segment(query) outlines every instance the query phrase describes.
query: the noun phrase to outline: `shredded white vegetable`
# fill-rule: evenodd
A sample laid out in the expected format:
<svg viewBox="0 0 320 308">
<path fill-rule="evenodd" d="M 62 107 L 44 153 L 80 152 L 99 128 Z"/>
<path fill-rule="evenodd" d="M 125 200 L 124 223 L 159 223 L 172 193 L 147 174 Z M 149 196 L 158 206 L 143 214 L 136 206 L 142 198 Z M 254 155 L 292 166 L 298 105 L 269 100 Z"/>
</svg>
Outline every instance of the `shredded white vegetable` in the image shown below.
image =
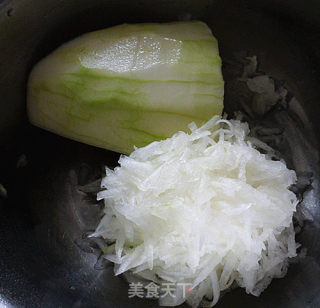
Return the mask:
<svg viewBox="0 0 320 308">
<path fill-rule="evenodd" d="M 92 236 L 100 236 L 116 243 L 105 257 L 115 263 L 115 274 L 118 275 L 130 270 L 149 280 L 192 284 L 185 294 L 177 289 L 174 296 L 166 296 L 160 299 L 160 304 L 168 306 L 179 305 L 185 301 L 194 307 L 198 306 L 205 297 L 208 306 L 212 306 L 219 300 L 220 292 L 236 285 L 245 288 L 246 292 L 257 296 L 268 286 L 272 279 L 285 276 L 289 258 L 296 256 L 296 247 L 295 236 L 292 224 L 292 219 L 298 202 L 294 193 L 287 188 L 297 180 L 295 172 L 286 168 L 285 162 L 272 160 L 270 155 L 261 153 L 254 147 L 261 147 L 265 150 L 271 150 L 256 139 L 248 137 L 249 130 L 248 125 L 237 120 L 221 120 L 217 115 L 199 129 L 194 123 L 189 125 L 191 133 L 179 132 L 170 138 L 135 150 L 129 157 L 121 156 L 118 167 L 113 170 L 106 168 L 106 176 L 102 181 L 102 187 L 107 189 L 98 194 L 98 199 L 105 199 L 105 214 L 95 232 Z"/>
</svg>

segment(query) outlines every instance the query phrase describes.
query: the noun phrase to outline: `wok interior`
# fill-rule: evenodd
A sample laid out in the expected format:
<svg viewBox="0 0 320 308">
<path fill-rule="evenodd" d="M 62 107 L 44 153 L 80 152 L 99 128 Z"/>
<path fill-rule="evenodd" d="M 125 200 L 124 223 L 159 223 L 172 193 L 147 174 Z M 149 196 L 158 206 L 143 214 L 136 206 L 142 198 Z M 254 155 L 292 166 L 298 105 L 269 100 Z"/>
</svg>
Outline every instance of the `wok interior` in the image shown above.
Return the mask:
<svg viewBox="0 0 320 308">
<path fill-rule="evenodd" d="M 160 22 L 191 19 L 198 19 L 208 23 L 219 42 L 226 85 L 225 108 L 229 115 L 242 107 L 238 104 L 241 94 L 239 88 L 233 86 L 237 79 L 233 69 L 236 58 L 257 55 L 259 62 L 259 70 L 283 82 L 286 87 L 299 101 L 295 119 L 288 124 L 284 137 L 290 145 L 284 151 L 290 167 L 303 171 L 312 172 L 312 186 L 304 196 L 306 207 L 309 217 L 297 239 L 307 250 L 307 257 L 296 264 L 292 264 L 286 277 L 272 282 L 271 286 L 258 298 L 248 295 L 240 288 L 224 296 L 216 307 L 315 307 L 320 304 L 320 239 L 319 174 L 317 138 L 320 128 L 317 118 L 320 114 L 318 85 L 320 80 L 319 28 L 320 22 L 315 16 L 320 4 L 311 1 L 307 7 L 298 1 L 258 1 L 205 1 L 91 1 L 50 1 L 30 0 L 26 1 L 6 1 L 0 4 L 0 38 L 4 46 L 0 51 L 0 120 L 0 182 L 8 190 L 8 198 L 0 198 L 1 220 L 0 249 L 0 302 L 16 305 L 55 307 L 158 307 L 157 301 L 138 299 L 128 299 L 128 285 L 122 277 L 114 277 L 112 265 L 104 263 L 102 258 L 97 261 L 100 251 L 97 244 L 87 239 L 86 235 L 96 227 L 101 213 L 101 205 L 93 205 L 93 196 L 80 191 L 78 187 L 100 178 L 103 165 L 116 166 L 119 155 L 62 138 L 28 125 L 25 110 L 26 81 L 31 68 L 42 57 L 65 41 L 85 32 L 126 22 Z M 24 167 L 16 163 L 25 155 L 27 163 Z"/>
</svg>

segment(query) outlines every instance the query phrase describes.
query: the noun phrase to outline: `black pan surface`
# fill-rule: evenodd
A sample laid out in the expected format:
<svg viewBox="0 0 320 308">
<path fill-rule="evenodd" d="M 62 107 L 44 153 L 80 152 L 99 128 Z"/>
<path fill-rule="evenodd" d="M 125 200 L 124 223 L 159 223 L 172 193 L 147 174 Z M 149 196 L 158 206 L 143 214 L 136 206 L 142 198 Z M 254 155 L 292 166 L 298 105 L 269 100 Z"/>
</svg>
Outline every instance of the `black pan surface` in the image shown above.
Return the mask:
<svg viewBox="0 0 320 308">
<path fill-rule="evenodd" d="M 204 0 L 194 1 L 156 0 L 152 1 L 96 0 L 18 0 L 0 1 L 0 183 L 7 189 L 8 197 L 0 196 L 0 304 L 5 307 L 122 307 L 158 307 L 157 302 L 143 299 L 128 299 L 128 285 L 123 277 L 114 277 L 112 265 L 101 260 L 98 244 L 86 237 L 97 226 L 101 212 L 101 205 L 93 205 L 94 196 L 80 191 L 79 187 L 99 178 L 103 165 L 116 166 L 119 154 L 110 152 L 65 139 L 29 125 L 25 113 L 26 81 L 32 66 L 40 59 L 62 43 L 82 33 L 126 22 L 154 22 L 198 19 L 208 23 L 219 41 L 226 87 L 225 105 L 227 113 L 232 116 L 234 111 L 243 110 L 242 101 L 247 99 L 238 77 L 242 69 L 239 59 L 257 56 L 259 64 L 258 70 L 272 77 L 284 86 L 296 101 L 287 108 L 275 108 L 266 116 L 252 121 L 252 125 L 265 121 L 270 127 L 280 127 L 283 133 L 278 148 L 290 167 L 295 169 L 301 176 L 307 175 L 310 179 L 301 198 L 305 221 L 297 239 L 307 251 L 307 256 L 291 266 L 285 278 L 273 281 L 270 287 L 258 298 L 247 295 L 240 288 L 224 296 L 216 307 L 270 307 L 289 308 L 320 307 L 320 222 L 319 161 L 320 103 L 320 1 L 269 0 L 261 1 Z"/>
</svg>

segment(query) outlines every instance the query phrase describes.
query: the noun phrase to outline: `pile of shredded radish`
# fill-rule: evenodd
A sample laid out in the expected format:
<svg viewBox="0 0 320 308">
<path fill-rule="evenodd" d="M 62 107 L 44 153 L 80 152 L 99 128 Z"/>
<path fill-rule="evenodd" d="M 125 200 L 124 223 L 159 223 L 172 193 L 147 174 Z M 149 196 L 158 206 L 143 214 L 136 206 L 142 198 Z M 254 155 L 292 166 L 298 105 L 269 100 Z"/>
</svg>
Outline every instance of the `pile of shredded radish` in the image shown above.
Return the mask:
<svg viewBox="0 0 320 308">
<path fill-rule="evenodd" d="M 106 176 L 102 181 L 102 187 L 106 189 L 98 194 L 98 199 L 105 199 L 105 214 L 95 232 L 92 236 L 101 236 L 114 244 L 107 249 L 105 257 L 115 263 L 115 274 L 118 275 L 129 270 L 143 278 L 155 282 L 190 283 L 191 287 L 186 294 L 176 289 L 175 296 L 166 296 L 160 299 L 160 304 L 168 306 L 178 305 L 185 301 L 195 307 L 201 304 L 208 306 L 216 304 L 222 291 L 238 286 L 245 288 L 246 292 L 258 296 L 269 284 L 273 278 L 285 276 L 289 258 L 296 256 L 296 244 L 292 221 L 293 216 L 298 202 L 294 193 L 287 188 L 297 180 L 295 172 L 286 168 L 285 162 L 272 160 L 271 148 L 254 138 L 248 137 L 249 130 L 248 125 L 237 120 L 229 121 L 215 117 L 199 128 L 193 123 L 189 125 L 191 133 L 179 132 L 170 138 L 135 150 L 129 157 L 121 156 L 118 167 L 113 170 L 107 169 Z M 266 154 L 259 152 L 257 148 L 262 149 Z"/>
</svg>

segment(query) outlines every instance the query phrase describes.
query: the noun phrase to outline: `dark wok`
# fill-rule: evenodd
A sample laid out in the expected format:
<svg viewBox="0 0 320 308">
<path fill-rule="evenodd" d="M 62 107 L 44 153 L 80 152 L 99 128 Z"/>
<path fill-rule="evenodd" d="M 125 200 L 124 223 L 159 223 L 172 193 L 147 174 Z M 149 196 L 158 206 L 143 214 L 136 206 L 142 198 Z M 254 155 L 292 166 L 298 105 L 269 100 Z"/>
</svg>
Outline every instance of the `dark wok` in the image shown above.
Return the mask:
<svg viewBox="0 0 320 308">
<path fill-rule="evenodd" d="M 230 0 L 189 0 L 185 1 L 161 0 L 148 1 L 100 0 L 45 0 L 0 0 L 0 183 L 7 189 L 8 197 L 0 196 L 0 302 L 2 306 L 29 307 L 157 307 L 157 302 L 138 299 L 128 299 L 127 281 L 120 277 L 114 277 L 112 266 L 97 259 L 99 252 L 97 245 L 86 238 L 86 234 L 95 228 L 100 215 L 99 206 L 92 206 L 90 196 L 79 191 L 78 187 L 98 178 L 103 164 L 116 165 L 118 154 L 77 143 L 54 135 L 31 126 L 27 121 L 25 107 L 26 81 L 31 68 L 37 61 L 63 42 L 85 32 L 125 22 L 145 22 L 170 21 L 182 19 L 199 19 L 208 23 L 219 41 L 226 83 L 226 110 L 230 114 L 239 107 L 234 103 L 240 94 L 233 87 L 232 58 L 236 55 L 258 55 L 259 69 L 281 81 L 299 102 L 295 109 L 295 119 L 289 123 L 282 116 L 276 119 L 285 129 L 284 138 L 288 147 L 283 149 L 290 166 L 301 172 L 312 174 L 312 181 L 303 197 L 308 219 L 297 238 L 307 250 L 307 256 L 296 264 L 292 264 L 286 277 L 275 281 L 259 298 L 247 295 L 240 288 L 224 296 L 216 307 L 274 307 L 291 308 L 320 307 L 320 214 L 318 138 L 320 131 L 320 2 L 316 0 L 301 1 L 297 0 L 234 1 Z"/>
</svg>

